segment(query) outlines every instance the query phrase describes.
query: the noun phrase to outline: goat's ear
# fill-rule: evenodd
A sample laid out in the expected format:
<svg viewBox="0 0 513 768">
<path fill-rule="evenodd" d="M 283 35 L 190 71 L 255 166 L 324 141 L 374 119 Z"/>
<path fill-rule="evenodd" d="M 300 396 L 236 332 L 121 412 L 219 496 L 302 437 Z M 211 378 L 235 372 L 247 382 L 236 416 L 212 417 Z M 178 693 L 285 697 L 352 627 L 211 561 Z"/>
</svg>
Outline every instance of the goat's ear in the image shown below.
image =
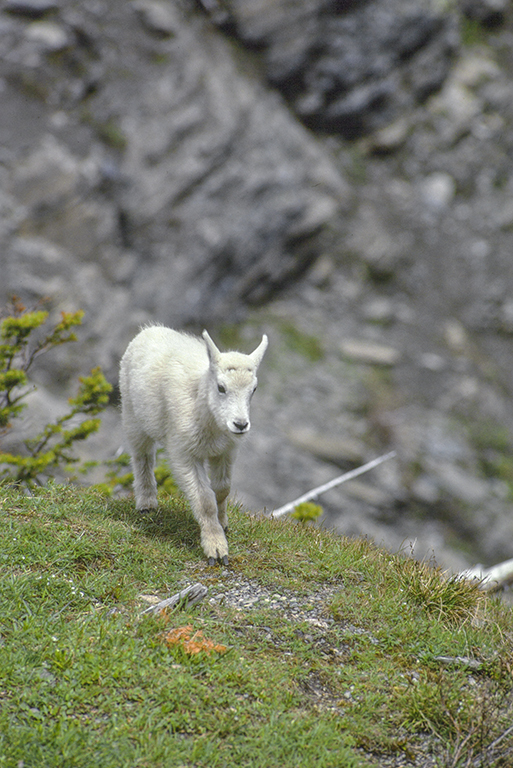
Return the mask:
<svg viewBox="0 0 513 768">
<path fill-rule="evenodd" d="M 211 363 L 215 362 L 219 357 L 221 353 L 211 338 L 206 329 L 202 331 L 202 336 L 205 341 L 207 349 L 208 356 Z"/>
<path fill-rule="evenodd" d="M 256 369 L 260 365 L 261 361 L 266 350 L 268 345 L 268 337 L 264 334 L 260 343 L 258 347 L 249 355 Z"/>
</svg>

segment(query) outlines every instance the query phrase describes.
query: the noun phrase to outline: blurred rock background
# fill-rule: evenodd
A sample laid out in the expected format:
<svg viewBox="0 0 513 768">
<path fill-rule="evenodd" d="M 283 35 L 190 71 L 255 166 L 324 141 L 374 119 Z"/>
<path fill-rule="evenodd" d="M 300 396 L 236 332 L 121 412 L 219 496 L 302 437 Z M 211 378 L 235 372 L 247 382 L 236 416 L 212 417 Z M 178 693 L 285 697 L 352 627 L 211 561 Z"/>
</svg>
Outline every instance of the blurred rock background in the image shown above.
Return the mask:
<svg viewBox="0 0 513 768">
<path fill-rule="evenodd" d="M 28 306 L 49 295 L 53 312 L 83 308 L 87 315 L 78 341 L 39 360 L 38 386 L 22 429 L 53 417 L 76 387 L 76 378 L 98 363 L 115 386 L 120 355 L 141 324 L 154 321 L 199 332 L 206 325 L 221 345 L 252 349 L 265 329 L 271 338 L 253 408 L 253 429 L 240 454 L 234 482 L 238 497 L 252 508 L 275 508 L 341 472 L 394 447 L 399 458 L 322 497 L 325 525 L 458 568 L 480 561 L 487 565 L 513 556 L 513 12 L 507 0 L 3 0 L 0 4 L 0 300 L 17 293 Z M 97 457 L 111 457 L 124 444 L 115 402 L 106 415 L 102 433 L 88 449 Z"/>
</svg>

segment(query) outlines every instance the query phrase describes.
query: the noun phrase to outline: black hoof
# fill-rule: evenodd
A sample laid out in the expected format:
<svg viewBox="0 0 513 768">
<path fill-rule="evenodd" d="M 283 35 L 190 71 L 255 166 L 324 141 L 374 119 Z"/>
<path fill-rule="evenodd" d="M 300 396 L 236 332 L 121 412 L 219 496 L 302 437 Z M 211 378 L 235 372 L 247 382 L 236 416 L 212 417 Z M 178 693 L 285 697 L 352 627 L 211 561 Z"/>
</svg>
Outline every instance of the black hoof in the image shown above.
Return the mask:
<svg viewBox="0 0 513 768">
<path fill-rule="evenodd" d="M 219 560 L 223 566 L 228 566 L 229 563 L 228 556 L 226 555 L 222 557 L 219 557 Z M 208 560 L 208 566 L 212 567 L 216 565 L 217 560 L 213 557 L 209 557 Z"/>
</svg>

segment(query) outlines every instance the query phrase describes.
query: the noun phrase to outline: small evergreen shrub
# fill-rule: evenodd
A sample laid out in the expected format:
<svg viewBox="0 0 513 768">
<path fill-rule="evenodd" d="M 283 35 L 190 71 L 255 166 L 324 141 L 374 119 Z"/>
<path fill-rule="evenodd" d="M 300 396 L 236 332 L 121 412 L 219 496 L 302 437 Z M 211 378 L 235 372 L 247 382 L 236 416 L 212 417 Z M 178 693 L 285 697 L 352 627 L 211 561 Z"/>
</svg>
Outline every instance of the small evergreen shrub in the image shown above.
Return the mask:
<svg viewBox="0 0 513 768">
<path fill-rule="evenodd" d="M 58 469 L 66 471 L 79 461 L 73 452 L 74 443 L 84 440 L 99 429 L 101 421 L 98 415 L 107 405 L 112 387 L 106 380 L 100 367 L 95 367 L 88 376 L 79 377 L 80 383 L 76 397 L 69 398 L 70 411 L 53 422 L 46 425 L 40 433 L 24 441 L 24 453 L 16 454 L 0 451 L 0 478 L 29 487 L 40 485 Z M 24 400 L 33 388 L 29 380 L 29 372 L 35 360 L 42 354 L 60 345 L 77 340 L 73 329 L 80 324 L 84 315 L 83 311 L 61 313 L 61 320 L 47 333 L 38 333 L 47 320 L 49 313 L 43 309 L 44 301 L 29 311 L 16 296 L 0 314 L 0 409 L 0 441 L 12 427 L 12 423 L 27 405 Z"/>
<path fill-rule="evenodd" d="M 114 495 L 119 491 L 132 489 L 133 473 L 130 469 L 131 462 L 129 453 L 124 452 L 113 458 L 102 462 L 106 470 L 105 481 L 94 485 L 95 489 L 108 496 Z M 157 450 L 157 461 L 154 472 L 158 488 L 169 496 L 177 496 L 179 490 L 170 471 L 162 449 Z M 90 468 L 97 467 L 99 462 L 91 461 L 84 464 L 83 471 L 87 472 Z"/>
</svg>

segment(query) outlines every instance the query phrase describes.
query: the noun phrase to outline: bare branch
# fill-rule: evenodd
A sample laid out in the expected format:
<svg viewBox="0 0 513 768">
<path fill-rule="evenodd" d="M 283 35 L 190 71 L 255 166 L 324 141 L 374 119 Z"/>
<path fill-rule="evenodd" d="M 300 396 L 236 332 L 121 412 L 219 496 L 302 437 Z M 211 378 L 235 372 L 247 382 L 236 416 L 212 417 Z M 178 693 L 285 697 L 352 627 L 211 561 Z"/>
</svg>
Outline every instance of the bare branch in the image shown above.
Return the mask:
<svg viewBox="0 0 513 768">
<path fill-rule="evenodd" d="M 196 583 L 166 599 L 142 611 L 141 616 L 146 615 L 159 613 L 167 609 L 171 609 L 182 603 L 184 604 L 191 605 L 204 599 L 209 589 L 200 583 Z"/>
<path fill-rule="evenodd" d="M 316 498 L 331 489 L 358 476 L 367 472 L 384 462 L 396 456 L 396 452 L 392 451 L 340 476 L 324 484 L 313 489 L 307 493 L 293 501 L 271 512 L 271 517 L 276 518 L 291 512 L 298 505 Z"/>
<path fill-rule="evenodd" d="M 486 569 L 479 565 L 458 574 L 462 578 L 479 581 L 481 589 L 490 592 L 498 591 L 508 585 L 513 583 L 513 559 L 511 559 Z"/>
</svg>

